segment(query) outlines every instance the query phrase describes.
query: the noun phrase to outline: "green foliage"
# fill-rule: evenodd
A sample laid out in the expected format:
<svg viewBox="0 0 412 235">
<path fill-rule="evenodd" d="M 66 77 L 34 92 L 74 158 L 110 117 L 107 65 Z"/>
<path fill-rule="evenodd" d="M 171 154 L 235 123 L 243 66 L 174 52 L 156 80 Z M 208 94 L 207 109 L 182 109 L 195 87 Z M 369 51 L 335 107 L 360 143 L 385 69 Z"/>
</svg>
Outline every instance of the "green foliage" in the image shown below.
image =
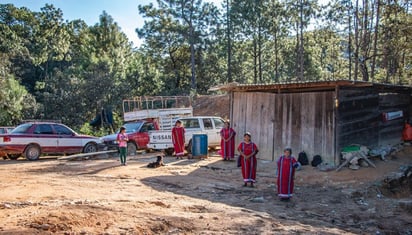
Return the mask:
<svg viewBox="0 0 412 235">
<path fill-rule="evenodd" d="M 13 125 L 17 123 L 22 117 L 22 112 L 25 107 L 24 101 L 27 94 L 28 95 L 27 91 L 24 86 L 21 86 L 16 80 L 11 77 L 6 78 L 0 78 L 0 125 Z"/>
<path fill-rule="evenodd" d="M 79 133 L 87 135 L 96 136 L 104 136 L 108 134 L 107 131 L 107 129 L 103 128 L 96 129 L 89 125 L 91 124 L 88 123 L 84 123 L 81 127 L 79 131 Z"/>
<path fill-rule="evenodd" d="M 63 12 L 48 3 L 38 12 L 33 12 L 26 8 L 17 8 L 10 4 L 0 4 L 0 125 L 13 125 L 24 119 L 56 119 L 84 133 L 100 136 L 113 131 L 111 127 L 104 126 L 100 129 L 93 129 L 88 124 L 102 108 L 111 106 L 115 114 L 115 128 L 121 125 L 122 99 L 145 95 L 191 95 L 206 94 L 210 87 L 231 81 L 243 83 L 258 83 L 285 82 L 301 79 L 314 81 L 323 80 L 357 79 L 398 84 L 412 84 L 412 46 L 410 38 L 412 27 L 411 2 L 406 0 L 396 1 L 331 1 L 327 6 L 318 6 L 317 2 L 309 0 L 289 1 L 267 0 L 225 1 L 222 9 L 201 0 L 158 0 L 156 5 L 138 5 L 139 12 L 146 20 L 144 26 L 135 30 L 144 43 L 140 48 L 133 48 L 125 35 L 111 16 L 103 11 L 97 24 L 89 26 L 82 20 L 64 21 Z M 314 22 L 318 23 L 316 27 L 310 25 Z"/>
</svg>

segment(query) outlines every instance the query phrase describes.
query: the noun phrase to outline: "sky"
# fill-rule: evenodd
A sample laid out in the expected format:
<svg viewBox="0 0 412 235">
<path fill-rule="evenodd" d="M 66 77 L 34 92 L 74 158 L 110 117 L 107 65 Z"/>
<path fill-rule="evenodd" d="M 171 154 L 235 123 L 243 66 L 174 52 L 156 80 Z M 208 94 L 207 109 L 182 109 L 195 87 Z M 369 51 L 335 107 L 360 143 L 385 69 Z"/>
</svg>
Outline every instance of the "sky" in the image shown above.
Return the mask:
<svg viewBox="0 0 412 235">
<path fill-rule="evenodd" d="M 92 26 L 99 22 L 99 16 L 105 11 L 111 16 L 125 34 L 135 47 L 139 47 L 143 41 L 139 39 L 135 31 L 136 28 L 141 28 L 144 24 L 144 19 L 138 14 L 138 5 L 147 5 L 151 2 L 155 3 L 155 0 L 0 0 L 0 4 L 6 4 L 10 3 L 17 7 L 26 7 L 32 11 L 36 12 L 40 12 L 40 9 L 46 5 L 44 4 L 51 4 L 56 8 L 60 8 L 63 13 L 63 19 L 71 21 L 77 19 L 81 19 L 86 22 L 89 26 Z M 222 0 L 210 0 L 210 2 L 214 2 L 219 7 Z"/>
</svg>

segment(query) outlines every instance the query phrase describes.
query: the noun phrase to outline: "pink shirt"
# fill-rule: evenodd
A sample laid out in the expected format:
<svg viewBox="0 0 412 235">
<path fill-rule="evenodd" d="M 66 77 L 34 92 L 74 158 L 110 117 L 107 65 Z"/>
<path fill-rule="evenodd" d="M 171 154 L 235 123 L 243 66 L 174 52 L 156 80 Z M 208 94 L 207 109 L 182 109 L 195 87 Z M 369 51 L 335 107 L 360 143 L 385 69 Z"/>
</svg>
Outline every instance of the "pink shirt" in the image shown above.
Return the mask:
<svg viewBox="0 0 412 235">
<path fill-rule="evenodd" d="M 126 134 L 120 134 L 122 133 L 118 134 L 117 139 L 117 140 L 119 143 L 119 147 L 127 147 L 127 142 L 128 138 Z"/>
</svg>

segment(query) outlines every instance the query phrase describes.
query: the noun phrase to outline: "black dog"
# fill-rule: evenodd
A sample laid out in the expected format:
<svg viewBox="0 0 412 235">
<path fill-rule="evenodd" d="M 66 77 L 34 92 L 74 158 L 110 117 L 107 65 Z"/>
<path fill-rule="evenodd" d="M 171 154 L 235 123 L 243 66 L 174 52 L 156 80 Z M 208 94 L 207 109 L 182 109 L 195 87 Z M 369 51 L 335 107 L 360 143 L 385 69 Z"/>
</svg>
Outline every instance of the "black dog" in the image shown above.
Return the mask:
<svg viewBox="0 0 412 235">
<path fill-rule="evenodd" d="M 149 168 L 159 168 L 157 167 L 165 166 L 165 164 L 163 162 L 163 156 L 157 156 L 157 161 L 155 162 L 150 163 L 146 166 Z"/>
</svg>

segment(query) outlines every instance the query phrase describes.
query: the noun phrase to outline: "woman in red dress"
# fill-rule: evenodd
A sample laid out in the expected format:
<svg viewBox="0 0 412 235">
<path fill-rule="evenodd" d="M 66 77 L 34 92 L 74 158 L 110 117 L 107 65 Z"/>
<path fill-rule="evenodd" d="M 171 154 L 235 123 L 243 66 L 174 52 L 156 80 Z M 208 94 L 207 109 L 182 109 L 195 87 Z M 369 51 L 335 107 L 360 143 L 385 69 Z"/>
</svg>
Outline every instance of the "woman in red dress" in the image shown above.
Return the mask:
<svg viewBox="0 0 412 235">
<path fill-rule="evenodd" d="M 238 151 L 240 154 L 240 160 L 242 173 L 244 184 L 246 187 L 249 182 L 251 183 L 251 187 L 254 187 L 254 182 L 255 184 L 256 180 L 257 160 L 256 155 L 258 153 L 258 149 L 255 143 L 251 142 L 251 135 L 248 131 L 244 135 L 244 141 L 238 145 Z"/>
<path fill-rule="evenodd" d="M 221 140 L 221 154 L 223 158 L 224 161 L 229 160 L 234 160 L 235 144 L 235 138 L 236 132 L 230 127 L 230 123 L 229 121 L 225 121 L 224 128 L 222 128 L 220 132 Z"/>
<path fill-rule="evenodd" d="M 284 155 L 281 156 L 277 162 L 277 185 L 278 195 L 280 199 L 284 201 L 288 201 L 293 195 L 294 184 L 294 180 L 295 168 L 299 167 L 299 162 L 292 156 L 292 152 L 291 148 L 287 148 L 285 149 L 284 150 Z"/>
<path fill-rule="evenodd" d="M 176 159 L 182 159 L 184 155 L 185 143 L 185 131 L 184 127 L 181 126 L 181 121 L 179 120 L 177 120 L 174 127 L 172 129 L 172 141 L 174 148 L 175 153 L 176 155 Z"/>
</svg>

